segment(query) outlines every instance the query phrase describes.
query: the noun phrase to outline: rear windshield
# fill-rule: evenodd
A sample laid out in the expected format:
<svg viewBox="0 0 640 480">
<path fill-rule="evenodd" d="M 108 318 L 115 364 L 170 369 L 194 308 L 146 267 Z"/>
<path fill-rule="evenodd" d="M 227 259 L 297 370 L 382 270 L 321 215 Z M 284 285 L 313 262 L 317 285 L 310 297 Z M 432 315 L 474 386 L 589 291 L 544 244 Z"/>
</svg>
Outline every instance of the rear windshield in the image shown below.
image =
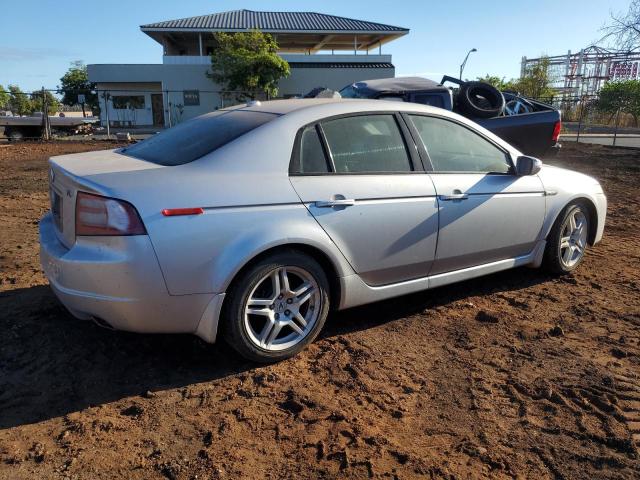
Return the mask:
<svg viewBox="0 0 640 480">
<path fill-rule="evenodd" d="M 165 166 L 174 166 L 189 163 L 219 148 L 246 133 L 276 118 L 276 114 L 243 110 L 233 110 L 231 111 L 217 111 L 194 118 L 159 133 L 143 141 L 123 149 L 120 153 Z"/>
<path fill-rule="evenodd" d="M 370 91 L 365 88 L 358 88 L 354 85 L 350 85 L 345 87 L 339 92 L 342 98 L 358 98 L 363 99 L 370 98 Z"/>
</svg>

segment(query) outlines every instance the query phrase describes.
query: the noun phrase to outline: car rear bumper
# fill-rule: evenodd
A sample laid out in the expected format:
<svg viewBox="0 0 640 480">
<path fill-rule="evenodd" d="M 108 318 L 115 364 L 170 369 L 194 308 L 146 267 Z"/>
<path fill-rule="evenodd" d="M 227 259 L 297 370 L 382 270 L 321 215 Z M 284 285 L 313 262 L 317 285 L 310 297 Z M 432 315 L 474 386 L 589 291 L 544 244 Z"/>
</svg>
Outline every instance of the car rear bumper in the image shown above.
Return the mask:
<svg viewBox="0 0 640 480">
<path fill-rule="evenodd" d="M 115 329 L 146 333 L 195 333 L 209 341 L 214 341 L 220 306 L 224 296 L 215 294 L 169 295 L 148 235 L 101 237 L 80 237 L 69 250 L 56 237 L 52 215 L 48 214 L 40 221 L 40 251 L 41 265 L 54 293 L 73 315 L 81 319 L 94 319 Z"/>
</svg>

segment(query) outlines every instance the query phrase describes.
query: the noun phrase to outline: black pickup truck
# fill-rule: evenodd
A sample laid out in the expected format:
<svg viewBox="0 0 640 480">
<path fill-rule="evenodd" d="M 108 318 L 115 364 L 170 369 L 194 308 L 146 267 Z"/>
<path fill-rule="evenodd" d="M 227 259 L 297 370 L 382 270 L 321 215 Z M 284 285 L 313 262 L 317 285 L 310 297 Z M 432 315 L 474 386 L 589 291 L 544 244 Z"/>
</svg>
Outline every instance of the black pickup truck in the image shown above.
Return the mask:
<svg viewBox="0 0 640 480">
<path fill-rule="evenodd" d="M 489 85 L 481 82 L 462 82 L 454 78 L 445 76 L 441 83 L 419 77 L 404 77 L 362 81 L 344 87 L 339 93 L 344 98 L 363 98 L 402 101 L 429 105 L 455 111 L 483 126 L 527 155 L 538 156 L 556 152 L 561 147 L 558 142 L 561 126 L 561 114 L 559 110 L 540 102 L 520 96 L 515 92 L 501 92 Z M 450 81 L 460 87 L 456 90 L 450 89 L 443 84 Z"/>
</svg>

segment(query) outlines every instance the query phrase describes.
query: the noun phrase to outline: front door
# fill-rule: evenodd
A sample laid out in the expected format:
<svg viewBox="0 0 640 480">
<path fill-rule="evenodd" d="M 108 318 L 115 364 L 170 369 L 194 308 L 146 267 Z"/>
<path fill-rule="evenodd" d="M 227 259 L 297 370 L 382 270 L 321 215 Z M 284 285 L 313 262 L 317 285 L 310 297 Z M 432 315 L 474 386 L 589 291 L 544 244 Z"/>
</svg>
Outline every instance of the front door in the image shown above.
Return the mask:
<svg viewBox="0 0 640 480">
<path fill-rule="evenodd" d="M 164 113 L 163 94 L 151 94 L 152 117 L 154 126 L 164 126 Z"/>
<path fill-rule="evenodd" d="M 371 114 L 330 119 L 306 128 L 299 138 L 297 163 L 291 177 L 292 185 L 311 213 L 364 281 L 370 285 L 384 285 L 427 276 L 434 258 L 437 236 L 438 213 L 434 187 L 428 176 L 419 169 L 403 138 L 401 119 L 392 114 Z"/>
<path fill-rule="evenodd" d="M 540 234 L 545 214 L 545 201 L 543 185 L 537 175 L 527 176 L 515 176 L 509 155 L 499 146 L 467 126 L 438 117 L 415 115 L 409 115 L 410 119 L 423 143 L 424 148 L 433 168 L 433 172 L 429 172 L 437 191 L 439 206 L 439 232 L 436 256 L 431 273 L 433 275 L 529 254 L 533 249 Z"/>
</svg>

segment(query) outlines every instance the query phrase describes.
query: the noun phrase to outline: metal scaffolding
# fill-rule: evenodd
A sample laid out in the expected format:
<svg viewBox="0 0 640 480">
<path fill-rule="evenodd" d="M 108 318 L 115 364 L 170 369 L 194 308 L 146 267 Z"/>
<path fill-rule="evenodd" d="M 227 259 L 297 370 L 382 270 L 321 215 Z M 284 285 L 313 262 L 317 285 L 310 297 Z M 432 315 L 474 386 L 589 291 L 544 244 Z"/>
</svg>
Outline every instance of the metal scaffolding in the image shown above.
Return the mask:
<svg viewBox="0 0 640 480">
<path fill-rule="evenodd" d="M 581 97 L 587 95 L 596 95 L 605 82 L 612 80 L 640 79 L 640 51 L 624 51 L 612 50 L 592 45 L 573 54 L 569 49 L 567 54 L 547 57 L 533 58 L 522 57 L 521 70 L 521 77 L 526 70 L 546 58 L 549 62 L 549 72 L 551 80 L 551 87 L 564 97 Z"/>
</svg>

